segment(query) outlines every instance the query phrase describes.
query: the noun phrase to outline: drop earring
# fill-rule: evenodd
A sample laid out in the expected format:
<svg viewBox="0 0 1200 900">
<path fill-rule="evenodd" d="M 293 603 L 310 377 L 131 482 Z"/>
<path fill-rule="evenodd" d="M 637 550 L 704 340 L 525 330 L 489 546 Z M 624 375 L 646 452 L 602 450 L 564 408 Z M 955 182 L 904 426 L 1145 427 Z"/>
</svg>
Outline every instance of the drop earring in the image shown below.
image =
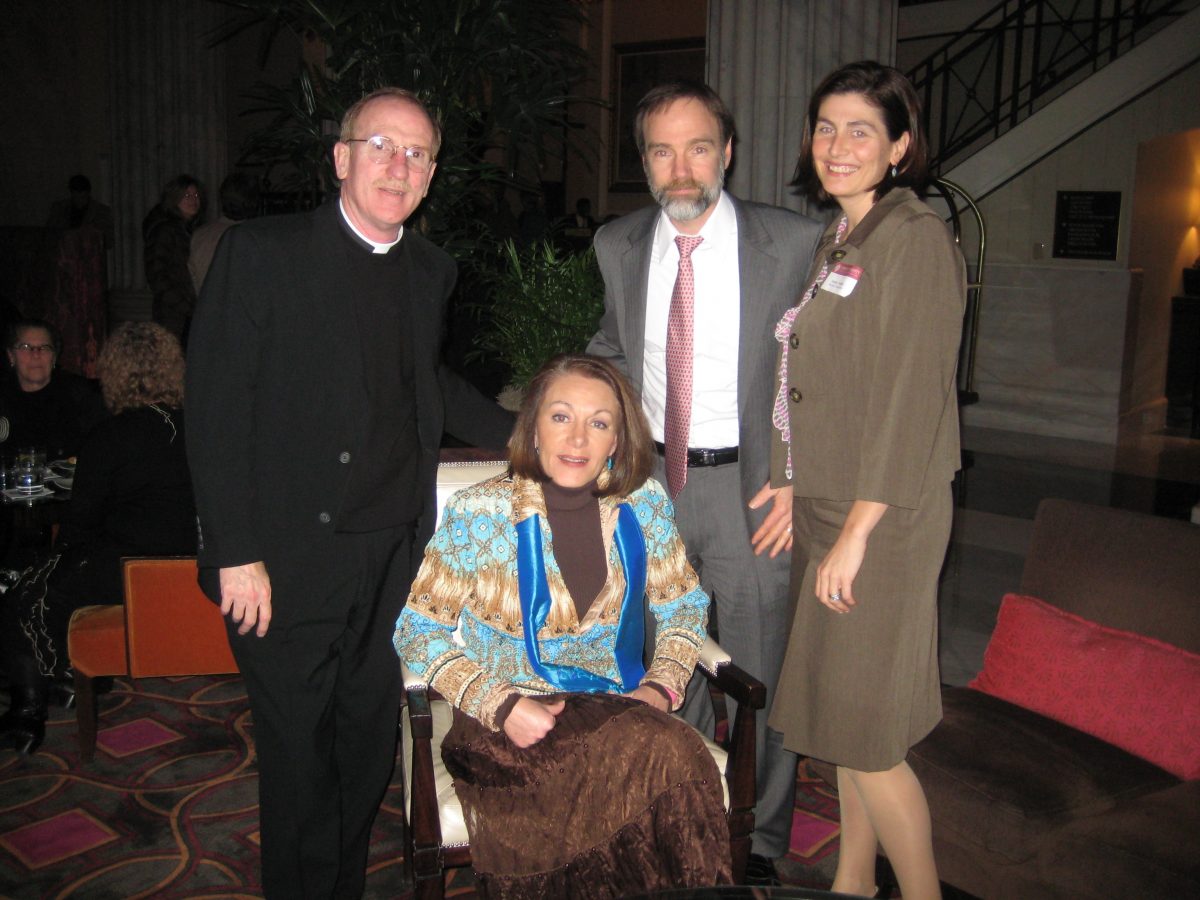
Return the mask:
<svg viewBox="0 0 1200 900">
<path fill-rule="evenodd" d="M 596 485 L 599 490 L 603 490 L 607 488 L 611 481 L 612 476 L 611 474 L 613 467 L 613 457 L 609 456 L 603 469 L 598 474 L 596 478 Z"/>
<path fill-rule="evenodd" d="M 894 179 L 896 178 L 898 173 L 897 166 L 893 165 L 891 168 L 891 178 Z"/>
</svg>

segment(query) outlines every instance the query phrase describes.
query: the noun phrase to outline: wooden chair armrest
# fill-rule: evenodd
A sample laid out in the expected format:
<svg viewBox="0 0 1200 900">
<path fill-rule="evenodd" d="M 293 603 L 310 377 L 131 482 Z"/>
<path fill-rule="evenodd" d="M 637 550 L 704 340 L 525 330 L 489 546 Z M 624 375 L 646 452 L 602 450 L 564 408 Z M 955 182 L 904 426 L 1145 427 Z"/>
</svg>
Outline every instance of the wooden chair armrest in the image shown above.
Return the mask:
<svg viewBox="0 0 1200 900">
<path fill-rule="evenodd" d="M 415 744 L 423 740 L 428 748 L 432 735 L 432 715 L 430 704 L 429 690 L 425 685 L 411 687 L 406 690 L 411 737 L 414 742 L 414 782 L 417 778 L 416 749 Z"/>
<path fill-rule="evenodd" d="M 420 884 L 431 879 L 440 881 L 443 862 L 441 845 L 442 839 L 433 756 L 435 749 L 432 745 L 433 721 L 430 703 L 431 690 L 423 679 L 413 673 L 402 664 L 402 678 L 405 686 L 408 723 L 408 734 L 401 734 L 401 742 L 410 744 L 405 748 L 410 754 L 410 768 L 408 807 L 408 825 L 412 849 L 411 871 Z"/>
<path fill-rule="evenodd" d="M 739 880 L 744 873 L 750 849 L 750 836 L 754 828 L 754 812 L 756 793 L 756 718 L 765 705 L 765 685 L 733 663 L 729 655 L 711 638 L 707 638 L 701 650 L 698 666 L 708 680 L 729 697 L 738 702 L 733 722 L 729 723 L 725 747 L 727 754 L 725 775 L 730 803 L 727 819 L 730 831 L 735 875 Z"/>
<path fill-rule="evenodd" d="M 745 706 L 753 710 L 762 710 L 765 706 L 765 686 L 758 680 L 732 662 L 731 657 L 709 636 L 701 649 L 698 666 L 707 679 L 741 706 Z"/>
</svg>

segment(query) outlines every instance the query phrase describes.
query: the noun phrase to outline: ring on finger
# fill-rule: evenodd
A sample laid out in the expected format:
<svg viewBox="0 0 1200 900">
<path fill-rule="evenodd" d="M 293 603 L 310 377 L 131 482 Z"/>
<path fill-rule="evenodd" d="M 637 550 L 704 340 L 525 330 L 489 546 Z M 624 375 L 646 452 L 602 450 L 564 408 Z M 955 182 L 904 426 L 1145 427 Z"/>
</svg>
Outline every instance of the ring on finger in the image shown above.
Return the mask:
<svg viewBox="0 0 1200 900">
<path fill-rule="evenodd" d="M 839 602 L 843 599 L 840 591 L 835 591 L 828 595 L 829 599 L 834 602 Z"/>
</svg>

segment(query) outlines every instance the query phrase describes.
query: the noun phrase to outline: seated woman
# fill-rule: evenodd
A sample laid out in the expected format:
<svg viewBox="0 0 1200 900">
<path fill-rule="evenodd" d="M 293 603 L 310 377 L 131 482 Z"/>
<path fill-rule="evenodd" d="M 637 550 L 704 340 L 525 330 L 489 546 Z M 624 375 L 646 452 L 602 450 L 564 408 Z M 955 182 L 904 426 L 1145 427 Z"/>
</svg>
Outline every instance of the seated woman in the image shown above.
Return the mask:
<svg viewBox="0 0 1200 900">
<path fill-rule="evenodd" d="M 0 720 L 0 745 L 13 747 L 23 754 L 33 753 L 43 741 L 48 680 L 70 678 L 66 639 L 71 614 L 83 605 L 123 603 L 122 556 L 193 554 L 196 549 L 195 510 L 185 452 L 182 414 L 184 361 L 179 342 L 158 324 L 126 323 L 112 333 L 98 361 L 101 389 L 112 416 L 94 428 L 80 449 L 71 498 L 53 554 L 26 570 L 6 595 L 0 625 L 0 639 L 11 698 L 9 710 Z"/>
<path fill-rule="evenodd" d="M 511 472 L 458 492 L 449 501 L 396 627 L 395 646 L 405 663 L 455 706 L 454 722 L 441 750 L 464 810 L 480 892 L 487 897 L 553 897 L 578 895 L 618 897 L 673 887 L 710 885 L 730 881 L 730 858 L 719 771 L 696 731 L 667 713 L 679 706 L 705 637 L 708 603 L 677 534 L 668 495 L 649 477 L 654 456 L 649 431 L 632 388 L 610 363 L 589 356 L 563 356 L 548 362 L 530 382 L 511 439 Z M 655 621 L 654 657 L 645 669 L 642 656 L 647 608 Z"/>
<path fill-rule="evenodd" d="M 62 342 L 56 330 L 47 322 L 34 319 L 22 319 L 11 324 L 6 332 L 7 357 L 12 369 L 0 375 L 0 418 L 6 421 L 0 425 L 0 431 L 7 429 L 4 444 L 6 454 L 27 447 L 36 447 L 45 451 L 50 460 L 77 455 L 83 435 L 105 416 L 103 404 L 93 385 L 84 378 L 55 368 Z"/>
</svg>

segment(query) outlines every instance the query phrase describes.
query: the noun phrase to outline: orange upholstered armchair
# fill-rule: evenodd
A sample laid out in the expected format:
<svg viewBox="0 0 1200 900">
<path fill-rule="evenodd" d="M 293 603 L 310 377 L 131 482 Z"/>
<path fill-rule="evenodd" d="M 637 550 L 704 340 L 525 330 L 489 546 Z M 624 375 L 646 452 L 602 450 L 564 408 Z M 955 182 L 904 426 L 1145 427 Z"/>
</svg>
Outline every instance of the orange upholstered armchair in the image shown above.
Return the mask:
<svg viewBox="0 0 1200 900">
<path fill-rule="evenodd" d="M 97 715 L 94 680 L 98 677 L 129 674 L 132 678 L 237 673 L 220 610 L 199 590 L 195 557 L 162 557 L 158 558 L 130 558 L 123 561 L 125 606 L 92 606 L 79 609 L 70 620 L 68 650 L 74 674 L 81 761 L 89 762 L 94 756 L 97 729 Z"/>
</svg>

